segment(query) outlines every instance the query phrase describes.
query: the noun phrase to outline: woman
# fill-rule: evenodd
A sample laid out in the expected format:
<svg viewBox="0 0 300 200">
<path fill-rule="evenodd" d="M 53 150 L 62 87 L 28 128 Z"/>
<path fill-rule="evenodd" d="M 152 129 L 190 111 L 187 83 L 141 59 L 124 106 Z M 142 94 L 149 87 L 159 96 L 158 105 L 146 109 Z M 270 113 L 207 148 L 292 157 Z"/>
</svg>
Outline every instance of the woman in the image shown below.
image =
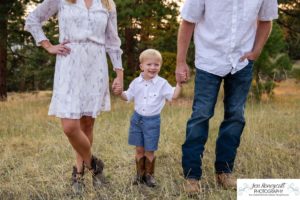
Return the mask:
<svg viewBox="0 0 300 200">
<path fill-rule="evenodd" d="M 115 3 L 111 0 L 44 0 L 27 18 L 25 27 L 33 36 L 38 46 L 42 46 L 47 51 L 51 54 L 56 54 L 56 61 L 53 94 L 48 114 L 61 118 L 63 130 L 69 141 L 76 153 L 76 166 L 73 171 L 72 178 L 72 186 L 76 194 L 84 191 L 83 177 L 85 165 L 92 172 L 93 180 L 93 184 L 96 188 L 101 185 L 102 179 L 103 162 L 99 159 L 92 155 L 91 150 L 93 139 L 93 129 L 95 118 L 102 111 L 110 111 L 109 82 L 106 55 L 106 51 L 109 55 L 117 76 L 113 81 L 112 88 L 116 85 L 123 85 L 123 71 L 121 57 L 120 41 L 117 31 L 117 21 Z M 60 44 L 56 45 L 51 44 L 42 31 L 42 22 L 47 20 L 56 13 L 58 14 L 59 28 L 59 40 Z M 114 93 L 119 94 L 123 91 L 119 87 L 114 89 Z"/>
</svg>

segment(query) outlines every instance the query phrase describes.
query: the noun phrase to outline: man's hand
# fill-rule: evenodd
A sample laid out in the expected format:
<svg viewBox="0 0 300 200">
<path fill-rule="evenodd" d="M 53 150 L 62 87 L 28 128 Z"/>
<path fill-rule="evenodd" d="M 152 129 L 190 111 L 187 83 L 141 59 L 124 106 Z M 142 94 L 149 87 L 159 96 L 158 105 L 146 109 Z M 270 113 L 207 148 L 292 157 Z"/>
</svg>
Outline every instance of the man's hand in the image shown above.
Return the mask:
<svg viewBox="0 0 300 200">
<path fill-rule="evenodd" d="M 254 61 L 257 60 L 260 55 L 260 52 L 258 52 L 252 51 L 254 52 L 249 52 L 245 54 L 245 55 L 240 58 L 240 62 L 244 61 L 245 59 Z"/>
<path fill-rule="evenodd" d="M 175 73 L 176 75 L 176 82 L 180 84 L 181 85 L 182 83 L 186 83 L 189 79 L 190 78 L 190 74 L 189 67 L 186 62 L 182 63 L 179 63 L 177 64 Z"/>
</svg>

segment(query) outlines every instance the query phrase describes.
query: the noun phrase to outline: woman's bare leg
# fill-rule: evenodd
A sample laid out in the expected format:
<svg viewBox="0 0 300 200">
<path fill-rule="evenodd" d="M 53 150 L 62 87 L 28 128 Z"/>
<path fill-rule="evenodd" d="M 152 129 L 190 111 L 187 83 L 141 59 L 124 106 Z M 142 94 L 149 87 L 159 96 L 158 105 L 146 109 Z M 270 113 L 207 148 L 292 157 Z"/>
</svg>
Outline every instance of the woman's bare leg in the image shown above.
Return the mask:
<svg viewBox="0 0 300 200">
<path fill-rule="evenodd" d="M 87 137 L 85 133 L 81 130 L 80 121 L 79 119 L 61 119 L 63 130 L 65 134 L 68 138 L 70 143 L 74 149 L 81 157 L 85 164 L 90 168 L 92 154 L 91 153 L 91 144 L 88 137 Z"/>
<path fill-rule="evenodd" d="M 90 144 L 90 146 L 92 146 L 93 140 L 93 130 L 95 119 L 91 117 L 85 116 L 83 116 L 80 120 L 80 126 L 81 130 L 82 130 L 89 140 Z M 75 150 L 76 156 L 76 160 L 77 172 L 82 172 L 83 170 L 83 160 L 81 156 Z"/>
</svg>

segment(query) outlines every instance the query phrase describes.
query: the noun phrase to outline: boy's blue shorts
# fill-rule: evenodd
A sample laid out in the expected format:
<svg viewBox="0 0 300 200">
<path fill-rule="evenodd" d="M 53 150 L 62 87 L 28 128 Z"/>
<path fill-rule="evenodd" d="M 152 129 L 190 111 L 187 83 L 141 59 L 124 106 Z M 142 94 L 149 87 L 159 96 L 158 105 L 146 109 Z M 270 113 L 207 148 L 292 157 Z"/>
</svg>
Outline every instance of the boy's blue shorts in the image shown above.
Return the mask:
<svg viewBox="0 0 300 200">
<path fill-rule="evenodd" d="M 160 114 L 152 116 L 143 116 L 139 114 L 136 112 L 134 112 L 131 118 L 130 123 L 129 134 L 128 143 L 131 145 L 144 147 L 145 151 L 156 151 L 158 148 L 158 144 L 160 133 Z"/>
</svg>

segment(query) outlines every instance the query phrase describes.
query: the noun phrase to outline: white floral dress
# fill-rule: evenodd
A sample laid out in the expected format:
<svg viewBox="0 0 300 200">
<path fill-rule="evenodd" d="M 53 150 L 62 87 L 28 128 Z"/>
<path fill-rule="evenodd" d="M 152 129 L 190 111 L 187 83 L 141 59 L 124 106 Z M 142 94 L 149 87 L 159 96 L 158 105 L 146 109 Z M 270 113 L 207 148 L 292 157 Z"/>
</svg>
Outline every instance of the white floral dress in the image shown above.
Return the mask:
<svg viewBox="0 0 300 200">
<path fill-rule="evenodd" d="M 30 13 L 26 21 L 25 29 L 29 31 L 33 36 L 37 44 L 42 41 L 47 39 L 44 34 L 42 28 L 42 22 L 47 20 L 53 15 L 57 13 L 59 24 L 59 42 L 70 41 L 67 45 L 71 50 L 70 54 L 66 56 L 57 55 L 55 69 L 53 94 L 48 115 L 54 115 L 60 118 L 79 119 L 83 116 L 91 116 L 94 118 L 102 111 L 106 111 L 110 110 L 110 101 L 109 86 L 108 69 L 106 57 L 106 52 L 108 53 L 115 69 L 122 68 L 120 41 L 117 31 L 117 22 L 115 5 L 110 12 L 101 4 L 101 0 L 94 0 L 90 8 L 86 7 L 84 0 L 78 0 L 73 4 L 63 0 L 44 0 L 34 11 Z"/>
</svg>

